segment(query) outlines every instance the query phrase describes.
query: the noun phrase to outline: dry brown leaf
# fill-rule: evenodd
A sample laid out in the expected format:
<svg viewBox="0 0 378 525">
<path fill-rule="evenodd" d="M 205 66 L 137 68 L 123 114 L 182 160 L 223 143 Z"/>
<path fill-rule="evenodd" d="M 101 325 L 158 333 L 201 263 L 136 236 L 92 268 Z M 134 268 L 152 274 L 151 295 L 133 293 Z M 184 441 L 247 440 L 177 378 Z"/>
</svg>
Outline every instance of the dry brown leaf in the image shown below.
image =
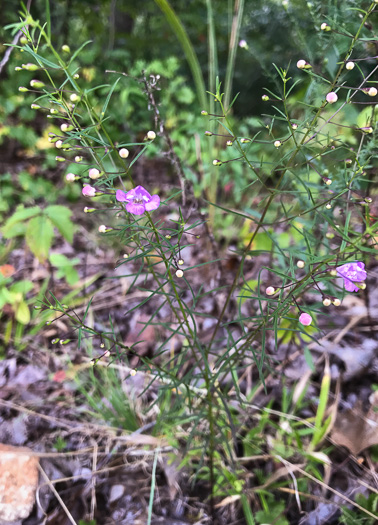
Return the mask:
<svg viewBox="0 0 378 525">
<path fill-rule="evenodd" d="M 367 414 L 363 413 L 360 402 L 353 410 L 349 410 L 338 415 L 331 435 L 332 441 L 337 445 L 346 447 L 352 454 L 356 456 L 362 451 L 370 446 L 378 444 L 378 399 L 375 395 L 375 401 L 370 408 Z"/>
</svg>

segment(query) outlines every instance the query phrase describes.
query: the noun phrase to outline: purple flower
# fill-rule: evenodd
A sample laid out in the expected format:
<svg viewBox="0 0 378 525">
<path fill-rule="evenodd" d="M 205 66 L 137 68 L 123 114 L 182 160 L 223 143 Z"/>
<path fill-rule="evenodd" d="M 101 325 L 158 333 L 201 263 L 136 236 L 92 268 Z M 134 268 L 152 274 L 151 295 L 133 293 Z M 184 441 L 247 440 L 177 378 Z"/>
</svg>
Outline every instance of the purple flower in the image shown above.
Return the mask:
<svg viewBox="0 0 378 525">
<path fill-rule="evenodd" d="M 350 292 L 356 292 L 360 289 L 353 283 L 357 282 L 361 282 L 366 280 L 367 276 L 364 263 L 360 262 L 356 262 L 352 263 L 348 263 L 336 268 L 337 273 L 341 276 L 344 280 L 345 289 Z"/>
<path fill-rule="evenodd" d="M 126 206 L 126 210 L 130 213 L 137 215 L 142 215 L 146 211 L 151 211 L 157 209 L 160 205 L 160 197 L 156 195 L 151 196 L 148 191 L 141 186 L 137 186 L 129 191 L 127 193 L 121 190 L 116 190 L 116 200 L 120 202 L 127 202 Z"/>
</svg>

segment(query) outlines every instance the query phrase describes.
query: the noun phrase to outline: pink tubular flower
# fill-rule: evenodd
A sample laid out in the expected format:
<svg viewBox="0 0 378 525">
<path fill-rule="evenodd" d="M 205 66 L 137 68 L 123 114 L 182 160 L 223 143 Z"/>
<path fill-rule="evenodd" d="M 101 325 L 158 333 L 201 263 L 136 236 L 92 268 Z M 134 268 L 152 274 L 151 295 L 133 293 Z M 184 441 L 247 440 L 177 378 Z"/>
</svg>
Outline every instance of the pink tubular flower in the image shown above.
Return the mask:
<svg viewBox="0 0 378 525">
<path fill-rule="evenodd" d="M 305 326 L 309 326 L 312 322 L 312 317 L 307 313 L 302 312 L 299 318 L 299 322 L 303 325 Z"/>
<path fill-rule="evenodd" d="M 336 268 L 337 273 L 344 279 L 344 285 L 346 290 L 350 292 L 358 292 L 359 288 L 353 283 L 358 282 L 362 282 L 366 280 L 367 276 L 364 263 L 360 262 L 355 262 L 353 263 L 348 263 Z"/>
<path fill-rule="evenodd" d="M 85 185 L 82 190 L 82 194 L 85 196 L 90 197 L 94 197 L 96 193 L 96 189 L 93 187 L 89 185 Z"/>
<path fill-rule="evenodd" d="M 130 213 L 137 215 L 142 215 L 146 211 L 151 211 L 157 209 L 160 205 L 160 197 L 156 195 L 151 196 L 148 191 L 141 186 L 137 186 L 129 191 L 127 193 L 121 190 L 116 190 L 116 200 L 120 202 L 126 202 L 126 210 Z"/>
</svg>

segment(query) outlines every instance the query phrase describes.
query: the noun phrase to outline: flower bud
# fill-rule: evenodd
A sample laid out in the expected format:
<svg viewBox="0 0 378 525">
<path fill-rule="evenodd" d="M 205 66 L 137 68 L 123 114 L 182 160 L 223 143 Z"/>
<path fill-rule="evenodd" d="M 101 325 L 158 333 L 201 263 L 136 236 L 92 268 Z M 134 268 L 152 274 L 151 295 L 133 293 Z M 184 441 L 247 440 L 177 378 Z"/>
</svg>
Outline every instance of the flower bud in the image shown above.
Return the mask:
<svg viewBox="0 0 378 525">
<path fill-rule="evenodd" d="M 271 286 L 267 287 L 265 292 L 266 294 L 266 295 L 270 296 L 275 294 L 276 292 L 275 288 Z"/>
<path fill-rule="evenodd" d="M 212 163 L 214 166 L 220 166 L 222 163 L 220 160 L 216 159 L 214 159 Z"/>
<path fill-rule="evenodd" d="M 29 89 L 23 86 L 20 86 L 18 89 L 18 91 L 23 92 L 28 92 L 29 90 Z"/>
<path fill-rule="evenodd" d="M 296 130 L 298 128 L 298 124 L 294 123 L 292 123 L 291 126 L 293 130 Z"/>
<path fill-rule="evenodd" d="M 95 168 L 93 168 L 89 170 L 89 178 L 93 179 L 97 179 L 101 176 L 101 172 L 97 169 Z"/>
<path fill-rule="evenodd" d="M 95 209 L 97 208 L 84 207 L 84 210 L 83 208 L 84 213 L 91 213 L 97 210 Z"/>
<path fill-rule="evenodd" d="M 277 148 L 279 148 L 282 144 L 282 142 L 278 140 L 274 142 L 274 146 Z"/>
<path fill-rule="evenodd" d="M 99 233 L 105 233 L 110 231 L 113 229 L 110 227 L 105 226 L 107 225 L 100 225 L 98 228 Z"/>
<path fill-rule="evenodd" d="M 201 113 L 201 115 L 206 116 L 208 115 L 208 112 L 204 110 L 202 110 Z"/>
<path fill-rule="evenodd" d="M 179 259 L 178 261 L 178 265 L 183 265 L 184 264 L 184 260 L 183 259 Z"/>
<path fill-rule="evenodd" d="M 326 185 L 330 186 L 332 184 L 332 180 L 327 177 L 324 177 L 323 180 Z"/>
<path fill-rule="evenodd" d="M 62 44 L 61 50 L 66 53 L 70 53 L 70 47 L 68 45 L 64 44 L 63 46 Z"/>
<path fill-rule="evenodd" d="M 76 175 L 73 173 L 68 173 L 67 172 L 66 177 L 67 182 L 72 182 L 76 180 Z"/>
<path fill-rule="evenodd" d="M 331 209 L 332 207 L 333 206 L 329 203 L 327 203 L 325 207 L 327 208 L 325 209 Z"/>
<path fill-rule="evenodd" d="M 156 137 L 156 133 L 153 131 L 148 131 L 147 136 L 148 140 L 154 140 Z"/>
<path fill-rule="evenodd" d="M 365 133 L 369 134 L 373 133 L 373 128 L 370 126 L 366 127 L 357 128 L 361 131 Z"/>
<path fill-rule="evenodd" d="M 302 325 L 307 326 L 309 326 L 312 322 L 312 317 L 308 313 L 302 312 L 300 316 L 299 317 L 299 321 Z"/>
<path fill-rule="evenodd" d="M 337 271 L 335 270 L 330 270 L 329 274 L 334 277 L 337 276 Z"/>
<path fill-rule="evenodd" d="M 40 108 L 42 107 L 37 104 L 31 104 L 31 109 L 36 109 L 34 110 L 40 109 L 42 109 Z"/>
<path fill-rule="evenodd" d="M 93 187 L 89 185 L 85 185 L 82 190 L 82 194 L 85 196 L 90 197 L 94 197 L 96 193 L 96 189 Z"/>
<path fill-rule="evenodd" d="M 182 278 L 184 274 L 184 272 L 180 269 L 179 268 L 176 272 L 176 276 L 179 278 Z"/>
<path fill-rule="evenodd" d="M 321 27 L 321 30 L 326 32 L 331 31 L 331 27 L 326 23 L 322 23 L 320 29 Z"/>
<path fill-rule="evenodd" d="M 211 136 L 214 134 L 210 131 L 205 131 L 204 135 L 207 136 Z"/>
<path fill-rule="evenodd" d="M 51 114 L 58 114 L 59 112 L 57 109 L 53 108 L 51 108 L 50 111 Z"/>
<path fill-rule="evenodd" d="M 67 160 L 65 158 L 60 156 L 56 156 L 55 159 L 55 160 L 59 162 L 63 162 Z"/>
<path fill-rule="evenodd" d="M 335 103 L 338 99 L 338 97 L 336 93 L 334 92 L 329 92 L 326 96 L 326 101 L 330 104 L 331 104 Z"/>
<path fill-rule="evenodd" d="M 39 69 L 39 66 L 35 64 L 29 63 L 25 64 L 22 64 L 22 68 L 29 71 L 35 71 Z"/>
<path fill-rule="evenodd" d="M 248 45 L 246 41 L 246 40 L 243 39 L 239 41 L 239 47 L 243 49 L 248 49 Z"/>
<path fill-rule="evenodd" d="M 372 203 L 372 198 L 368 197 L 367 197 L 363 200 L 365 200 L 365 202 L 369 204 Z"/>
<path fill-rule="evenodd" d="M 73 130 L 75 128 L 71 125 L 66 123 L 63 123 L 60 127 L 61 131 L 64 132 L 68 132 Z"/>
<path fill-rule="evenodd" d="M 16 66 L 14 70 L 16 71 L 20 71 L 23 69 L 21 67 L 17 66 L 17 68 Z"/>
<path fill-rule="evenodd" d="M 337 298 L 335 298 L 334 300 L 333 298 L 332 304 L 337 307 L 341 305 L 341 301 Z"/>
<path fill-rule="evenodd" d="M 353 70 L 355 66 L 355 63 L 351 61 L 350 61 L 348 62 L 347 62 L 345 67 L 346 67 L 347 70 Z"/>
<path fill-rule="evenodd" d="M 308 67 L 309 65 L 306 61 L 302 59 L 297 62 L 297 68 L 301 69 L 305 69 L 307 65 Z"/>
<path fill-rule="evenodd" d="M 247 138 L 242 138 L 241 137 L 240 142 L 243 144 L 251 142 L 251 139 Z"/>
<path fill-rule="evenodd" d="M 323 301 L 322 301 L 324 306 L 328 307 L 329 306 L 330 306 L 332 302 L 330 298 L 328 297 L 324 297 Z"/>
<path fill-rule="evenodd" d="M 23 45 L 26 45 L 28 43 L 28 39 L 24 36 L 23 35 L 20 39 L 20 43 Z"/>
<path fill-rule="evenodd" d="M 119 152 L 119 156 L 124 159 L 126 159 L 129 155 L 129 150 L 125 148 L 122 148 Z"/>
<path fill-rule="evenodd" d="M 74 93 L 73 93 L 69 96 L 71 102 L 75 103 L 79 101 L 80 101 L 80 96 L 78 94 Z"/>
<path fill-rule="evenodd" d="M 305 264 L 306 263 L 302 260 L 298 260 L 300 261 L 297 261 L 297 267 L 301 269 L 304 268 Z"/>
<path fill-rule="evenodd" d="M 75 162 L 79 163 L 80 162 L 84 159 L 83 158 L 82 156 L 75 156 Z"/>
<path fill-rule="evenodd" d="M 228 147 L 233 145 L 233 142 L 230 140 L 229 139 L 226 143 L 226 147 L 227 145 Z"/>
<path fill-rule="evenodd" d="M 45 83 L 41 81 L 34 79 L 30 81 L 30 86 L 34 88 L 41 88 L 45 87 Z"/>
<path fill-rule="evenodd" d="M 265 94 L 262 96 L 262 101 L 267 102 L 265 101 L 269 101 L 269 96 Z"/>
<path fill-rule="evenodd" d="M 137 374 L 137 370 L 136 369 L 132 369 L 131 371 L 130 369 L 130 374 L 131 376 L 135 376 Z"/>
<path fill-rule="evenodd" d="M 61 149 L 63 145 L 63 141 L 61 140 L 57 140 L 55 143 L 55 147 L 59 149 Z"/>
<path fill-rule="evenodd" d="M 372 97 L 376 96 L 377 94 L 377 89 L 375 87 L 371 87 L 368 91 L 368 95 Z"/>
<path fill-rule="evenodd" d="M 79 79 L 80 75 L 77 73 L 73 75 L 73 77 L 75 80 Z"/>
</svg>

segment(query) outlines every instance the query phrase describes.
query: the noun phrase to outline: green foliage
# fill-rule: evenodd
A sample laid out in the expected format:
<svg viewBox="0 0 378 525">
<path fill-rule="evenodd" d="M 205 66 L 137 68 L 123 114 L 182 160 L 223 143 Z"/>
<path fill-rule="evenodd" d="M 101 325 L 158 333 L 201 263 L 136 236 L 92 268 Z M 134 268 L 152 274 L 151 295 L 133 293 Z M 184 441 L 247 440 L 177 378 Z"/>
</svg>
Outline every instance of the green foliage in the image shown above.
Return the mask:
<svg viewBox="0 0 378 525">
<path fill-rule="evenodd" d="M 73 267 L 81 261 L 77 258 L 69 259 L 62 254 L 58 253 L 51 253 L 49 257 L 50 262 L 53 266 L 57 268 L 57 278 L 64 278 L 69 285 L 74 285 L 79 281 L 79 276 L 77 270 Z"/>
<path fill-rule="evenodd" d="M 77 380 L 79 390 L 92 410 L 92 415 L 109 425 L 118 428 L 122 428 L 129 431 L 136 431 L 139 427 L 139 423 L 133 402 L 123 389 L 119 374 L 115 368 L 96 367 L 96 369 L 91 368 L 82 374 Z"/>
<path fill-rule="evenodd" d="M 273 523 L 277 525 L 289 525 L 289 521 L 283 516 L 286 506 L 284 501 L 277 501 L 272 495 L 266 498 L 264 510 L 256 511 L 255 518 L 257 523 L 264 524 Z"/>
<path fill-rule="evenodd" d="M 376 519 L 372 517 L 369 517 L 360 510 L 353 508 L 353 510 L 346 508 L 348 507 L 342 506 L 342 513 L 340 517 L 340 523 L 347 525 L 372 525 L 376 523 Z M 365 509 L 376 515 L 378 514 L 378 495 L 373 493 L 366 497 L 362 494 L 356 494 L 356 503 Z"/>
<path fill-rule="evenodd" d="M 10 239 L 15 237 L 24 236 L 28 246 L 32 252 L 40 261 L 44 261 L 48 256 L 54 237 L 54 226 L 58 229 L 62 236 L 69 242 L 73 241 L 74 225 L 70 218 L 72 212 L 68 208 L 58 205 L 52 205 L 42 209 L 37 206 L 29 208 L 19 206 L 15 212 L 9 218 L 4 225 L 3 234 L 6 239 Z"/>
</svg>

